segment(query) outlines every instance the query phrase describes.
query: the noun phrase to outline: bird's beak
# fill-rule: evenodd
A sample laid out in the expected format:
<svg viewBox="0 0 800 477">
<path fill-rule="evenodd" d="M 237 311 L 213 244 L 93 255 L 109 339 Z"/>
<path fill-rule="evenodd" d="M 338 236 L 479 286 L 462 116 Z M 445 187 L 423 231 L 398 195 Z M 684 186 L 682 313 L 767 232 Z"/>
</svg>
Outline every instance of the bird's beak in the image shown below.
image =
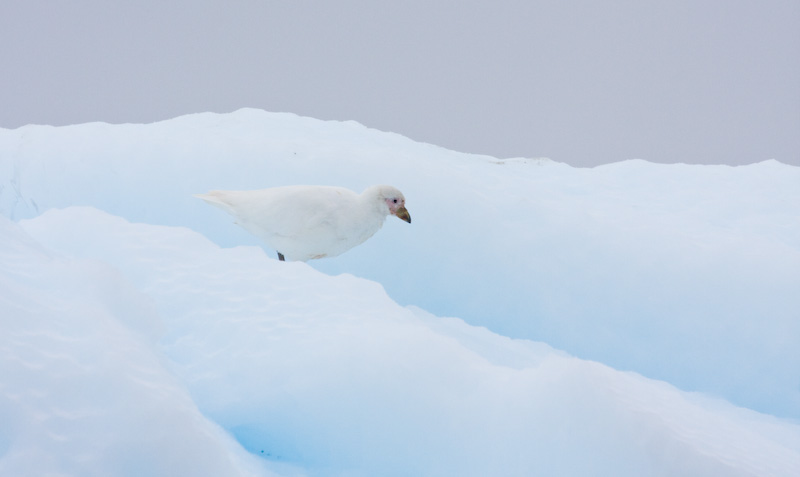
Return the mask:
<svg viewBox="0 0 800 477">
<path fill-rule="evenodd" d="M 403 206 L 403 207 L 398 208 L 395 214 L 397 217 L 411 224 L 411 220 L 410 215 L 407 209 Z"/>
</svg>

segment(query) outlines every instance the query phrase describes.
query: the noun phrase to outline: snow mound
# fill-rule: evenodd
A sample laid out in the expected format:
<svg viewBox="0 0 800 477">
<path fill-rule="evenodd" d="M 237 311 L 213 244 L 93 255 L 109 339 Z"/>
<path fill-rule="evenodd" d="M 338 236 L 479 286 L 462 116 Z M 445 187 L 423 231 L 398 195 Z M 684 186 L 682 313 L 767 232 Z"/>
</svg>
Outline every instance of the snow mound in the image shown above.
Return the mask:
<svg viewBox="0 0 800 477">
<path fill-rule="evenodd" d="M 0 469 L 20 469 L 20 454 L 34 450 L 43 457 L 42 469 L 75 469 L 89 464 L 100 473 L 124 474 L 132 458 L 136 475 L 231 475 L 305 472 L 311 475 L 572 475 L 795 476 L 800 472 L 800 427 L 702 396 L 684 393 L 669 385 L 557 352 L 545 344 L 502 337 L 454 318 L 439 318 L 415 307 L 400 307 L 377 283 L 350 275 L 328 276 L 303 263 L 279 263 L 256 247 L 221 248 L 187 228 L 138 224 L 86 207 L 53 210 L 20 224 L 29 237 L 4 220 L 2 255 L 4 321 L 0 349 L 12 351 L 5 363 L 2 409 L 14 424 L 0 431 Z M 267 467 L 255 465 L 216 426 L 223 428 Z M 96 451 L 98 442 L 104 442 L 112 452 Z"/>
</svg>

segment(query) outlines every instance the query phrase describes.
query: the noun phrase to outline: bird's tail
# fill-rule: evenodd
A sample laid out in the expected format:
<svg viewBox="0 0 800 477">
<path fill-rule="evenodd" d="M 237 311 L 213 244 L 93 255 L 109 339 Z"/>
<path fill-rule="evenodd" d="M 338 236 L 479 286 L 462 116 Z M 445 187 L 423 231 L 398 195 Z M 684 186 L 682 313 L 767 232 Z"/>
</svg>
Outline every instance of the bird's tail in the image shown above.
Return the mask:
<svg viewBox="0 0 800 477">
<path fill-rule="evenodd" d="M 214 190 L 204 194 L 196 194 L 192 195 L 203 200 L 209 204 L 220 208 L 228 212 L 232 212 L 231 206 L 225 199 L 225 195 L 223 191 Z"/>
</svg>

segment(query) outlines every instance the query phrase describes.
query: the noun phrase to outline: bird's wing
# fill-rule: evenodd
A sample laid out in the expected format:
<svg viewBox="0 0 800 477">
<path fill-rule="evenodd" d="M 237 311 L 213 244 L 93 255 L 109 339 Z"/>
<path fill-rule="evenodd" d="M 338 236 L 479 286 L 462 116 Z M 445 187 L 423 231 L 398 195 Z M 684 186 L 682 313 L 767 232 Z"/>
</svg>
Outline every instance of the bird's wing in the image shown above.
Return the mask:
<svg viewBox="0 0 800 477">
<path fill-rule="evenodd" d="M 324 234 L 338 229 L 347 209 L 351 208 L 357 196 L 347 189 L 332 187 L 289 186 L 268 189 L 249 191 L 215 191 L 198 196 L 207 202 L 225 210 L 235 217 L 240 225 L 261 236 L 278 236 L 296 238 L 314 234 Z"/>
</svg>

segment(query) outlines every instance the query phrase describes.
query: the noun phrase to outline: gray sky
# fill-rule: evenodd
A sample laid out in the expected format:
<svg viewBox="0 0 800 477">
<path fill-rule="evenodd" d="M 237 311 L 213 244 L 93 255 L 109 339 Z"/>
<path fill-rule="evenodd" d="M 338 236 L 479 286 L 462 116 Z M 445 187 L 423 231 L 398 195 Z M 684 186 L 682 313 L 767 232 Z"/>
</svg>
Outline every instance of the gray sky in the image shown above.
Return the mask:
<svg viewBox="0 0 800 477">
<path fill-rule="evenodd" d="M 192 112 L 229 112 L 244 106 L 291 112 L 323 119 L 347 119 L 452 149 L 503 157 L 546 157 L 583 167 L 632 158 L 661 162 L 746 164 L 772 158 L 800 166 L 800 0 L 606 0 L 483 0 L 392 0 L 137 0 L 1 0 L 0 7 L 0 127 L 13 128 L 30 123 L 60 125 L 92 121 L 150 122 Z"/>
</svg>

